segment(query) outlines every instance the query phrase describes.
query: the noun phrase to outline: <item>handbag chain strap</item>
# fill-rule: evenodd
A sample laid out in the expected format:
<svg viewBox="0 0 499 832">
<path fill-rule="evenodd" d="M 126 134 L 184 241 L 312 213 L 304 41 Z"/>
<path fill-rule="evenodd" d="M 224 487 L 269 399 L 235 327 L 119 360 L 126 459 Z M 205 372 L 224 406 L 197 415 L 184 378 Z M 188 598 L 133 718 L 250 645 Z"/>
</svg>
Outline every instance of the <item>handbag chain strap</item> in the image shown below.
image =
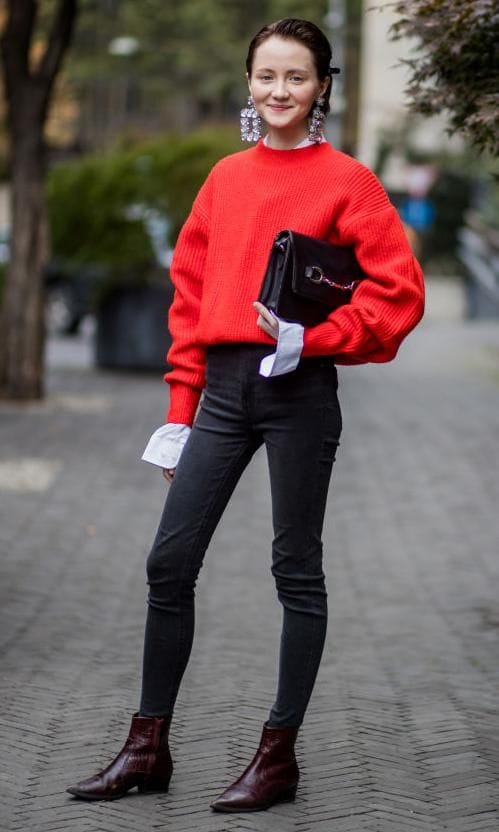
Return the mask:
<svg viewBox="0 0 499 832">
<path fill-rule="evenodd" d="M 353 280 L 347 284 L 342 284 L 334 281 L 326 276 L 321 268 L 315 265 L 316 266 L 307 266 L 305 270 L 305 277 L 312 283 L 316 285 L 326 284 L 332 288 L 335 288 L 344 291 L 352 291 L 360 282 L 360 280 Z"/>
</svg>

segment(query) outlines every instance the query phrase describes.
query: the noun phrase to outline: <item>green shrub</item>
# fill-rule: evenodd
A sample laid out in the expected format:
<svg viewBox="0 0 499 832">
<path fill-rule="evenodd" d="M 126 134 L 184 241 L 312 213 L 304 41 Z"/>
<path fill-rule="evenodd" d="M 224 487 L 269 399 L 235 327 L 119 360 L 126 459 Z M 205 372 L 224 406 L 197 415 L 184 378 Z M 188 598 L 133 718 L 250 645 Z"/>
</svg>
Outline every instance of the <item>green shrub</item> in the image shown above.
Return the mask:
<svg viewBox="0 0 499 832">
<path fill-rule="evenodd" d="M 149 205 L 165 213 L 171 221 L 170 244 L 174 244 L 180 229 L 189 212 L 196 193 L 212 167 L 223 156 L 241 149 L 240 141 L 234 129 L 206 129 L 191 133 L 188 137 L 171 135 L 142 144 L 131 152 L 135 169 L 139 170 L 144 201 Z"/>
<path fill-rule="evenodd" d="M 120 154 L 87 158 L 75 163 L 63 164 L 54 169 L 49 176 L 47 188 L 49 217 L 53 255 L 58 259 L 77 265 L 101 263 L 118 270 L 129 265 L 143 266 L 152 260 L 151 247 L 142 222 L 128 218 L 126 213 L 127 207 L 136 200 L 138 187 L 137 176 L 128 160 Z"/>
<path fill-rule="evenodd" d="M 142 221 L 131 209 L 138 205 L 160 211 L 170 222 L 170 241 L 173 245 L 199 188 L 211 168 L 219 158 L 240 148 L 240 143 L 233 129 L 219 128 L 194 132 L 187 136 L 171 134 L 140 143 L 131 148 L 117 149 L 110 153 L 89 156 L 75 162 L 61 164 L 53 169 L 48 178 L 47 191 L 53 256 L 72 265 L 99 264 L 107 266 L 116 279 L 134 273 L 138 279 L 146 275 L 154 260 L 151 242 Z"/>
</svg>

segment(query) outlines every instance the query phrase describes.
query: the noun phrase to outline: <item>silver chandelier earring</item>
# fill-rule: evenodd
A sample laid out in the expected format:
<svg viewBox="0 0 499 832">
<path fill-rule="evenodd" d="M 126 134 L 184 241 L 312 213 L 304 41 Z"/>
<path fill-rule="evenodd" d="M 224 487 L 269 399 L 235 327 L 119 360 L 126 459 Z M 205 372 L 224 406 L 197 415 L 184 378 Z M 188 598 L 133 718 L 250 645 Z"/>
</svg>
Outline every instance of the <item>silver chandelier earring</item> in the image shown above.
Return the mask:
<svg viewBox="0 0 499 832">
<path fill-rule="evenodd" d="M 324 97 L 319 97 L 316 102 L 313 110 L 311 116 L 309 130 L 309 140 L 313 142 L 321 142 L 325 118 L 325 114 L 322 108 L 324 104 Z"/>
<path fill-rule="evenodd" d="M 259 140 L 261 136 L 261 129 L 262 121 L 256 110 L 253 99 L 250 95 L 248 98 L 247 106 L 241 110 L 240 120 L 241 136 L 241 140 L 250 142 Z"/>
</svg>

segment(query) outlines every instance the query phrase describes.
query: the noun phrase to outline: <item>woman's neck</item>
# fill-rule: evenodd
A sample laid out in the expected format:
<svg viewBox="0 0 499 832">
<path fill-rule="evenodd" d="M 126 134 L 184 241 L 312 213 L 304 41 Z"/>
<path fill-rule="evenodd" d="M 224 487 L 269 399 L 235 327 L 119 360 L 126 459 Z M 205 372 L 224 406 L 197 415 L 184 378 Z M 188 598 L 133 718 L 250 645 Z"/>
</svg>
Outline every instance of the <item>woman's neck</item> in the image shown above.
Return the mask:
<svg viewBox="0 0 499 832">
<path fill-rule="evenodd" d="M 279 130 L 268 128 L 266 140 L 267 146 L 273 149 L 289 150 L 294 148 L 308 137 L 308 127 L 304 127 L 300 125 L 296 128 L 288 131 L 286 130 Z"/>
</svg>

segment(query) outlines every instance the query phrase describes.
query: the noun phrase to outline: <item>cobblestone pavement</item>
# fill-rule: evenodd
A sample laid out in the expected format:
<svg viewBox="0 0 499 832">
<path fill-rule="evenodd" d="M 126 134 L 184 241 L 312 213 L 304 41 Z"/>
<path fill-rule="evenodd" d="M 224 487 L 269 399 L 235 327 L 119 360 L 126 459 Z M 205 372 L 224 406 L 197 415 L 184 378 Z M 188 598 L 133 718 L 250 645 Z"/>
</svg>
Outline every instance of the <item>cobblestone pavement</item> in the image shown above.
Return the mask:
<svg viewBox="0 0 499 832">
<path fill-rule="evenodd" d="M 499 322 L 465 322 L 446 314 L 439 294 L 439 305 L 407 340 L 394 363 L 340 369 L 344 431 L 333 476 L 325 533 L 325 559 L 330 609 L 326 647 L 316 686 L 297 745 L 301 779 L 296 802 L 249 815 L 211 813 L 208 803 L 239 774 L 253 754 L 273 699 L 281 613 L 270 572 L 271 523 L 265 455 L 259 451 L 239 484 L 207 554 L 197 589 L 196 638 L 176 709 L 171 738 L 175 769 L 169 793 L 87 804 L 68 797 L 64 787 L 109 761 L 125 739 L 131 713 L 137 705 L 146 590 L 143 567 L 167 489 L 157 469 L 138 460 L 150 432 L 162 422 L 167 387 L 155 376 L 95 371 L 80 360 L 78 349 L 51 345 L 47 400 L 42 404 L 0 406 L 1 586 L 1 830 L 31 832 L 137 832 L 171 830 L 336 832 L 499 831 Z"/>
</svg>

